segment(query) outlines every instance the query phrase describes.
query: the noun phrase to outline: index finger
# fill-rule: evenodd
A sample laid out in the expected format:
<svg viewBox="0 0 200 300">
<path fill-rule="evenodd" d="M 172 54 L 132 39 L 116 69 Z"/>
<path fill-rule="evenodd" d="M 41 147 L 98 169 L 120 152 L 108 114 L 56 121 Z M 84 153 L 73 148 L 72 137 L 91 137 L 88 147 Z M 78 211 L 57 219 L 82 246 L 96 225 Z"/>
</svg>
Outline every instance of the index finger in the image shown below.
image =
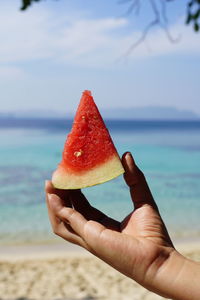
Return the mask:
<svg viewBox="0 0 200 300">
<path fill-rule="evenodd" d="M 45 192 L 48 194 L 54 194 L 58 196 L 62 199 L 62 200 L 66 206 L 71 206 L 70 197 L 69 198 L 70 192 L 70 190 L 68 190 L 56 189 L 53 185 L 51 181 L 47 180 L 45 182 Z"/>
<path fill-rule="evenodd" d="M 120 223 L 117 220 L 113 219 L 102 212 L 96 208 L 90 205 L 90 204 L 84 195 L 79 189 L 78 191 L 71 193 L 70 196 L 71 201 L 74 208 L 75 209 L 79 212 L 88 220 L 93 220 L 98 222 L 102 224 L 108 228 L 119 231 L 120 227 Z"/>
<path fill-rule="evenodd" d="M 61 222 L 54 214 L 52 210 L 50 208 L 48 199 L 49 195 L 51 195 L 53 194 L 58 196 L 61 200 L 65 206 L 70 207 L 72 206 L 71 203 L 69 195 L 69 191 L 67 190 L 63 190 L 55 189 L 52 184 L 51 181 L 46 180 L 45 183 L 46 201 L 48 212 L 49 218 L 52 225 L 54 227 L 60 224 Z"/>
</svg>

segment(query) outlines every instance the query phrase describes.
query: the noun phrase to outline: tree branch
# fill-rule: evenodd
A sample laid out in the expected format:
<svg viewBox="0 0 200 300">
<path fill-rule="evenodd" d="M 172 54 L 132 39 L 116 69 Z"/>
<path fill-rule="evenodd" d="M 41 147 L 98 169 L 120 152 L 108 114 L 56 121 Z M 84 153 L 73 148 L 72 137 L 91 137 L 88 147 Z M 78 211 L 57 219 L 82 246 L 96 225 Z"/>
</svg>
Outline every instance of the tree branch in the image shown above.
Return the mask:
<svg viewBox="0 0 200 300">
<path fill-rule="evenodd" d="M 22 0 L 22 5 L 20 9 L 22 10 L 26 10 L 30 5 L 31 7 L 32 2 L 38 2 L 42 0 Z"/>
<path fill-rule="evenodd" d="M 148 0 L 155 18 L 150 22 L 146 26 L 138 40 L 130 46 L 130 47 L 125 54 L 125 56 L 129 56 L 134 50 L 136 48 L 142 43 L 144 42 L 149 32 L 153 27 L 158 26 L 164 31 L 167 37 L 171 43 L 175 43 L 179 41 L 180 40 L 180 36 L 176 38 L 172 37 L 168 27 L 168 20 L 166 10 L 166 0 L 162 0 L 160 0 L 160 3 L 161 7 L 160 9 L 155 0 Z M 133 1 L 132 6 L 135 5 L 135 1 Z M 140 3 L 140 0 L 136 1 Z M 167 0 L 168 1 L 173 1 L 171 0 Z"/>
<path fill-rule="evenodd" d="M 165 23 L 168 24 L 168 19 L 166 9 L 166 1 L 164 0 L 160 0 L 161 6 L 161 14 Z"/>
<path fill-rule="evenodd" d="M 140 0 L 121 0 L 117 3 L 122 4 L 126 2 L 132 2 L 128 8 L 125 14 L 125 15 L 129 15 L 134 12 L 135 9 L 135 14 L 138 15 L 140 10 L 140 6 L 141 6 Z"/>
<path fill-rule="evenodd" d="M 192 0 L 188 2 L 187 9 L 187 13 L 186 22 L 185 22 L 188 26 L 188 24 L 193 23 L 193 25 L 194 31 L 198 32 L 200 28 L 200 0 Z"/>
</svg>

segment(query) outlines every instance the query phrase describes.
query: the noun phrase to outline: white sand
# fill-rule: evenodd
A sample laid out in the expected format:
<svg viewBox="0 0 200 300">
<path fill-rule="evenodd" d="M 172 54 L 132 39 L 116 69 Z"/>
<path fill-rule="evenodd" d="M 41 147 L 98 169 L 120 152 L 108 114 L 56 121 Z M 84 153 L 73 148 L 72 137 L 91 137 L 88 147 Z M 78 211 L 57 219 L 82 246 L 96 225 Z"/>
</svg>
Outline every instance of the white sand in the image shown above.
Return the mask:
<svg viewBox="0 0 200 300">
<path fill-rule="evenodd" d="M 122 275 L 98 259 L 77 247 L 67 244 L 29 246 L 1 247 L 0 252 L 0 300 L 26 299 L 31 300 L 59 300 L 63 299 L 68 300 L 83 299 L 93 300 L 91 299 L 106 300 L 151 300 L 164 299 L 146 290 L 130 279 Z M 200 244 L 193 244 L 181 245 L 177 247 L 180 252 L 193 259 L 200 260 Z"/>
</svg>

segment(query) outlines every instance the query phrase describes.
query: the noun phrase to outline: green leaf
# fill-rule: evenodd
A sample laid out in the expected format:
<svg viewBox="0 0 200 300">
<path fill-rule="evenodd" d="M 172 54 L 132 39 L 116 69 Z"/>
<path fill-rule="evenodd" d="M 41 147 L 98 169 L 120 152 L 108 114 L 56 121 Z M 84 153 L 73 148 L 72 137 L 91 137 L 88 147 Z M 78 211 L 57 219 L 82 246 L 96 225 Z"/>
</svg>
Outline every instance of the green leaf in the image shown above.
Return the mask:
<svg viewBox="0 0 200 300">
<path fill-rule="evenodd" d="M 194 3 L 194 1 L 193 0 L 188 3 L 188 7 L 191 7 Z"/>
<path fill-rule="evenodd" d="M 190 23 L 192 19 L 192 16 L 189 12 L 186 19 L 186 24 L 189 24 Z"/>
<path fill-rule="evenodd" d="M 194 23 L 194 29 L 197 33 L 199 30 L 199 24 L 198 23 Z"/>
<path fill-rule="evenodd" d="M 199 8 L 193 16 L 193 19 L 197 20 L 199 18 L 200 14 L 200 10 Z"/>
<path fill-rule="evenodd" d="M 22 0 L 22 5 L 21 10 L 26 10 L 28 6 L 32 5 L 31 4 L 31 0 Z"/>
<path fill-rule="evenodd" d="M 34 2 L 38 2 L 42 0 L 22 0 L 22 5 L 21 10 L 26 10 L 32 3 L 32 2 L 36 1 Z"/>
</svg>

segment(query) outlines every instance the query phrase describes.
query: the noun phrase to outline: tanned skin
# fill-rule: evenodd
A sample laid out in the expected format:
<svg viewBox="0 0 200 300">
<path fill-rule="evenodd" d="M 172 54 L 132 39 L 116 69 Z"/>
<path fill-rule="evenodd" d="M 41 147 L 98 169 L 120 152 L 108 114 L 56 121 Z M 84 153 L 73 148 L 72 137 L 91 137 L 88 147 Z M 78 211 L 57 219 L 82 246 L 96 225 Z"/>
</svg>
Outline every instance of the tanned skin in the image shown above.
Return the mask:
<svg viewBox="0 0 200 300">
<path fill-rule="evenodd" d="M 124 178 L 127 185 L 129 186 L 131 198 L 133 202 L 133 211 L 121 222 L 116 221 L 90 205 L 81 190 L 61 190 L 55 189 L 50 181 L 46 181 L 46 195 L 49 217 L 52 227 L 54 233 L 64 239 L 70 242 L 78 245 L 84 248 L 107 263 L 120 272 L 136 281 L 147 289 L 155 293 L 164 297 L 176 300 L 200 300 L 200 263 L 194 262 L 181 255 L 174 247 L 149 188 L 144 175 L 136 165 L 131 154 L 128 152 L 122 156 L 122 161 L 125 171 Z"/>
</svg>

